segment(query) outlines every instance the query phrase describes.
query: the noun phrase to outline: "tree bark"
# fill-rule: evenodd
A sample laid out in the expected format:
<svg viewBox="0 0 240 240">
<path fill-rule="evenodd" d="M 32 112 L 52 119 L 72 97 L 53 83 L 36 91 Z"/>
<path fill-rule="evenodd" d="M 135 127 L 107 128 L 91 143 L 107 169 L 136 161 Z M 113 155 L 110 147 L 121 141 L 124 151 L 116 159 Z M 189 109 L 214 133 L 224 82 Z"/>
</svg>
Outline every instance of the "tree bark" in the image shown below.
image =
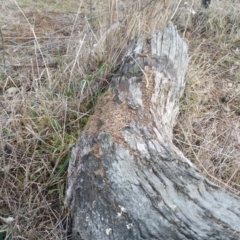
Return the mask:
<svg viewBox="0 0 240 240">
<path fill-rule="evenodd" d="M 188 62 L 187 45 L 179 36 L 171 22 L 163 32 L 158 31 L 152 34 L 151 39 L 138 38 L 132 41 L 125 54 L 121 67 L 114 75 L 109 90 L 101 96 L 94 112 L 72 153 L 68 173 L 68 186 L 66 199 L 71 208 L 73 224 L 73 239 L 96 240 L 109 239 L 114 240 L 169 239 L 215 239 L 239 239 L 240 227 L 240 199 L 209 181 L 200 174 L 196 168 L 172 143 L 172 132 L 179 110 L 179 100 L 182 95 L 185 84 L 184 80 Z"/>
</svg>

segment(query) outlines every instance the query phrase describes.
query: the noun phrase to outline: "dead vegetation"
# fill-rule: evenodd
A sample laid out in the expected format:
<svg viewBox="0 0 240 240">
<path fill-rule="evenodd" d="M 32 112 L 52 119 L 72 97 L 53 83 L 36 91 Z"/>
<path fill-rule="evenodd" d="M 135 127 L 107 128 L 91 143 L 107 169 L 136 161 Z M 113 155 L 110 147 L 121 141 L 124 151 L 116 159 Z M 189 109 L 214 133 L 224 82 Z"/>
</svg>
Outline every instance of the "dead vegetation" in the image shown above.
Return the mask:
<svg viewBox="0 0 240 240">
<path fill-rule="evenodd" d="M 0 219 L 0 239 L 62 239 L 66 239 L 69 223 L 69 212 L 64 203 L 67 165 L 71 149 L 93 111 L 96 102 L 111 80 L 111 73 L 119 65 L 126 46 L 132 38 L 141 35 L 148 36 L 153 30 L 163 28 L 170 19 L 174 21 L 180 32 L 189 44 L 190 61 L 188 71 L 186 89 L 180 103 L 181 110 L 177 124 L 174 130 L 176 144 L 202 171 L 209 178 L 239 194 L 240 188 L 240 171 L 239 150 L 240 138 L 239 131 L 240 99 L 239 50 L 240 46 L 239 37 L 240 12 L 237 1 L 231 5 L 226 1 L 215 1 L 208 10 L 199 9 L 199 4 L 190 1 L 188 6 L 173 0 L 164 5 L 164 1 L 112 1 L 108 0 L 84 1 L 51 1 L 39 3 L 30 0 L 26 1 L 9 1 L 2 4 L 0 17 L 3 40 L 0 45 L 1 62 L 0 71 Z M 192 8 L 198 13 L 193 15 Z"/>
<path fill-rule="evenodd" d="M 1 24 L 4 45 L 0 45 L 2 58 L 0 90 L 1 94 L 1 125 L 0 129 L 1 141 L 1 163 L 0 176 L 1 188 L 0 200 L 1 232 L 0 239 L 7 235 L 6 239 L 67 239 L 69 220 L 68 210 L 64 203 L 67 165 L 71 149 L 93 110 L 95 103 L 110 81 L 110 74 L 120 62 L 121 57 L 130 39 L 142 33 L 146 34 L 156 28 L 164 26 L 165 22 L 161 21 L 163 16 L 156 15 L 157 11 L 162 9 L 162 4 L 149 1 L 148 6 L 141 6 L 139 2 L 97 1 L 81 2 L 76 6 L 76 1 L 72 1 L 72 10 L 48 12 L 45 5 L 34 8 L 28 8 L 25 3 L 10 2 L 2 5 Z M 147 22 L 150 17 L 154 18 L 153 26 Z"/>
<path fill-rule="evenodd" d="M 239 158 L 240 154 L 240 129 L 239 125 L 240 105 L 240 89 L 239 68 L 240 64 L 239 45 L 240 30 L 239 29 L 239 10 L 236 9 L 237 1 L 231 5 L 228 1 L 214 1 L 209 9 L 194 16 L 189 23 L 188 27 L 184 29 L 188 36 L 190 60 L 187 76 L 187 83 L 184 96 L 182 97 L 180 105 L 181 110 L 177 125 L 174 130 L 175 134 L 175 142 L 185 155 L 197 165 L 204 175 L 223 187 L 230 190 L 239 195 L 240 191 L 240 162 Z"/>
</svg>

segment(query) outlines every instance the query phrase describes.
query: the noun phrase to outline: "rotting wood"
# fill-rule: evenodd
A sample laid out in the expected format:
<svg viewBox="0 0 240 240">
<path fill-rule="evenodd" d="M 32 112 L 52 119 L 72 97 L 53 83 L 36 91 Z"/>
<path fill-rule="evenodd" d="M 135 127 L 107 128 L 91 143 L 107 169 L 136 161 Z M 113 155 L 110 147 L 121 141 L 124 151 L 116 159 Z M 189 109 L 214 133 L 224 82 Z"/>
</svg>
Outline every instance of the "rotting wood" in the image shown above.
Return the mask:
<svg viewBox="0 0 240 240">
<path fill-rule="evenodd" d="M 240 227 L 240 199 L 232 194 L 212 183 L 202 176 L 195 167 L 172 143 L 172 132 L 179 110 L 179 101 L 184 89 L 188 58 L 187 53 L 187 45 L 179 36 L 172 23 L 162 32 L 158 31 L 152 34 L 151 38 L 144 40 L 140 37 L 132 41 L 125 54 L 122 65 L 113 78 L 110 89 L 100 99 L 95 110 L 78 142 L 73 150 L 68 171 L 68 186 L 66 199 L 71 208 L 73 223 L 73 239 L 96 240 L 109 239 L 114 240 L 169 239 L 215 239 L 239 239 Z"/>
</svg>

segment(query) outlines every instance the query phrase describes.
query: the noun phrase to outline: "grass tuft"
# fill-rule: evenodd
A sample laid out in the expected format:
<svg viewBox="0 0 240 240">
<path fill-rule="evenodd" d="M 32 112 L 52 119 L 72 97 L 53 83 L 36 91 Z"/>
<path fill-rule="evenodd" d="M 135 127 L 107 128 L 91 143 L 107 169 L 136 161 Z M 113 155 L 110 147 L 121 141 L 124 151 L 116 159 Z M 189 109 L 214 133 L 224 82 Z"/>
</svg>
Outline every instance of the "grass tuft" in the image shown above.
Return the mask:
<svg viewBox="0 0 240 240">
<path fill-rule="evenodd" d="M 68 239 L 70 221 L 69 210 L 64 204 L 67 168 L 72 148 L 88 121 L 90 115 L 94 112 L 94 108 L 99 97 L 107 89 L 113 71 L 120 63 L 126 47 L 131 39 L 141 34 L 146 36 L 155 29 L 163 28 L 171 11 L 160 14 L 164 7 L 162 2 L 148 1 L 144 2 L 136 1 L 129 2 L 104 0 L 90 1 L 42 1 L 20 0 L 3 3 L 0 17 L 3 41 L 0 47 L 2 59 L 1 64 L 0 97 L 0 164 L 0 216 L 6 218 L 11 216 L 15 219 L 10 223 L 6 223 L 0 219 L 0 238 L 40 239 Z"/>
<path fill-rule="evenodd" d="M 68 239 L 70 221 L 69 210 L 64 203 L 67 167 L 72 147 L 76 142 L 94 109 L 99 96 L 107 89 L 112 73 L 120 63 L 126 47 L 132 38 L 140 35 L 148 37 L 151 32 L 164 28 L 171 18 L 177 26 L 179 32 L 188 43 L 190 59 L 185 92 L 180 102 L 180 114 L 174 132 L 174 142 L 183 152 L 190 159 L 198 166 L 207 177 L 224 187 L 231 190 L 239 195 L 240 187 L 239 136 L 240 95 L 239 54 L 240 44 L 239 39 L 240 7 L 238 1 L 214 1 L 208 9 L 202 9 L 191 0 L 186 6 L 182 1 L 169 0 L 166 7 L 162 1 L 129 1 L 111 0 L 79 1 L 75 0 L 63 1 L 45 1 L 19 0 L 17 1 L 5 1 L 1 6 L 0 23 L 3 39 L 0 43 L 0 180 L 0 239 Z M 6 223 L 7 217 L 13 217 L 13 221 Z"/>
</svg>

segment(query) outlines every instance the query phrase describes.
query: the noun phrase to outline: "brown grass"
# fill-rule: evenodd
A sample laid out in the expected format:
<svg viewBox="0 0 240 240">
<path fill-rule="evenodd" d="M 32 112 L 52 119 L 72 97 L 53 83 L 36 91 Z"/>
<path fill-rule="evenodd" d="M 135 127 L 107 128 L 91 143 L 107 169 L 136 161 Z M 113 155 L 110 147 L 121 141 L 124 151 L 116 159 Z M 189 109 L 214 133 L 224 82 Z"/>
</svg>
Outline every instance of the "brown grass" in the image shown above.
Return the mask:
<svg viewBox="0 0 240 240">
<path fill-rule="evenodd" d="M 162 1 L 127 1 L 113 0 L 79 1 L 75 0 L 63 1 L 43 1 L 23 0 L 21 1 L 5 1 L 1 6 L 0 18 L 4 44 L 0 44 L 1 55 L 0 78 L 0 225 L 0 240 L 6 235 L 11 239 L 67 239 L 67 227 L 69 223 L 69 211 L 64 203 L 67 167 L 71 149 L 92 112 L 98 98 L 111 80 L 111 73 L 119 63 L 127 45 L 132 38 L 139 35 L 148 35 L 156 29 L 162 29 L 171 18 L 176 23 L 180 32 L 189 44 L 190 48 L 189 53 L 191 58 L 188 69 L 186 90 L 181 102 L 181 110 L 175 130 L 175 143 L 209 178 L 239 194 L 240 188 L 239 135 L 240 93 L 239 57 L 236 50 L 240 47 L 239 36 L 240 10 L 238 0 L 233 7 L 228 1 L 216 2 L 207 10 L 202 10 L 194 3 L 193 7 L 198 13 L 193 16 L 181 2 L 173 0 L 168 2 L 166 7 Z"/>
<path fill-rule="evenodd" d="M 128 2 L 122 1 L 68 1 L 68 7 L 61 1 L 44 1 L 36 3 L 28 0 L 19 2 L 11 1 L 3 4 L 0 18 L 4 43 L 0 47 L 1 52 L 0 111 L 0 205 L 0 240 L 6 234 L 8 239 L 67 239 L 67 228 L 69 220 L 69 212 L 64 202 L 67 167 L 71 149 L 87 121 L 98 98 L 111 80 L 110 75 L 112 71 L 120 62 L 121 58 L 130 39 L 141 34 L 148 34 L 154 30 L 163 27 L 166 23 L 170 10 L 160 15 L 164 5 L 160 2 L 148 1 L 143 3 L 132 1 Z"/>
<path fill-rule="evenodd" d="M 187 27 L 182 28 L 182 32 L 188 33 L 190 61 L 187 76 L 187 83 L 184 96 L 181 100 L 181 110 L 177 125 L 175 128 L 175 144 L 182 150 L 186 157 L 190 159 L 202 170 L 203 174 L 215 182 L 239 195 L 240 193 L 240 132 L 239 120 L 240 110 L 240 86 L 239 71 L 240 57 L 237 53 L 239 47 L 240 27 L 239 3 L 236 0 L 232 5 L 227 1 L 215 1 L 208 10 L 204 10 L 192 18 Z"/>
</svg>

